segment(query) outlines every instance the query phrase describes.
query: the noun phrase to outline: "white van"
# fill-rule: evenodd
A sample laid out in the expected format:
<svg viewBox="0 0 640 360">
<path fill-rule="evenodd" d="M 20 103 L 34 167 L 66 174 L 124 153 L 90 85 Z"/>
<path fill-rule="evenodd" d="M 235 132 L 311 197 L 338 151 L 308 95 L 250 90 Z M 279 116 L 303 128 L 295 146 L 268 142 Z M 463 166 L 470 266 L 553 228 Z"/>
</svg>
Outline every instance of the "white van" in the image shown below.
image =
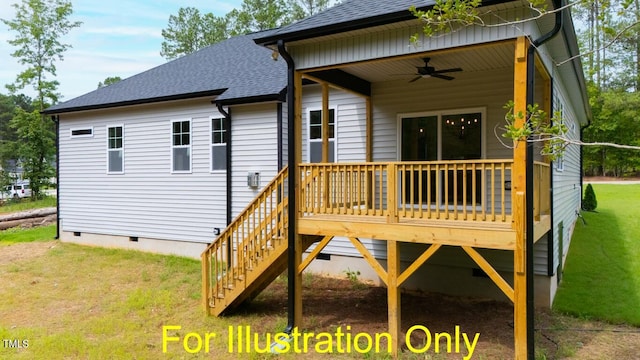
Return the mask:
<svg viewBox="0 0 640 360">
<path fill-rule="evenodd" d="M 18 183 L 13 185 L 7 186 L 2 194 L 4 199 L 12 198 L 16 199 L 25 198 L 31 197 L 32 191 L 30 187 L 30 184 L 25 182 L 26 183 Z"/>
</svg>

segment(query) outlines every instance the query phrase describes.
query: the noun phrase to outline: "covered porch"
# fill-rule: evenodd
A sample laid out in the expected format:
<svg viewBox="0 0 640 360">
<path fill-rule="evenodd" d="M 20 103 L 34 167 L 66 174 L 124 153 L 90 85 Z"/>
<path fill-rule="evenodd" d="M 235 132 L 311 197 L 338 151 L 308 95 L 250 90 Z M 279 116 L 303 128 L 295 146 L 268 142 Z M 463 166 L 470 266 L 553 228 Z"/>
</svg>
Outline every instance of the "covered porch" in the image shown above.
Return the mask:
<svg viewBox="0 0 640 360">
<path fill-rule="evenodd" d="M 525 144 L 522 140 L 513 148 L 502 145 L 498 127 L 504 120 L 505 110 L 501 107 L 509 100 L 514 100 L 516 112 L 526 112 L 527 76 L 527 39 L 510 40 L 409 55 L 297 70 L 294 77 L 295 138 L 295 168 L 289 170 L 297 190 L 294 205 L 296 245 L 289 249 L 295 256 L 294 324 L 302 326 L 301 274 L 314 259 L 336 236 L 348 239 L 388 288 L 389 326 L 395 353 L 400 347 L 401 321 L 400 286 L 443 246 L 458 246 L 483 270 L 514 305 L 516 352 L 522 355 L 526 348 L 526 278 L 525 274 L 526 192 L 532 192 L 533 224 L 532 241 L 536 242 L 550 230 L 550 167 L 548 159 L 536 154 L 532 174 L 534 187 L 526 188 Z M 343 161 L 349 149 L 342 149 L 339 109 L 332 105 L 332 95 L 337 92 L 358 96 L 364 105 L 357 114 L 362 150 L 361 161 Z M 551 78 L 540 60 L 536 59 L 534 99 L 549 113 L 551 106 Z M 478 249 L 499 249 L 513 252 L 513 279 L 504 279 Z M 408 266 L 402 266 L 400 259 L 402 242 L 430 245 Z M 312 114 L 305 105 L 305 84 L 320 87 L 321 99 L 319 110 Z M 386 267 L 363 244 L 362 238 L 386 241 Z M 301 241 L 307 234 L 323 238 L 303 260 Z M 455 69 L 442 78 L 422 74 L 430 65 L 437 69 Z"/>
</svg>

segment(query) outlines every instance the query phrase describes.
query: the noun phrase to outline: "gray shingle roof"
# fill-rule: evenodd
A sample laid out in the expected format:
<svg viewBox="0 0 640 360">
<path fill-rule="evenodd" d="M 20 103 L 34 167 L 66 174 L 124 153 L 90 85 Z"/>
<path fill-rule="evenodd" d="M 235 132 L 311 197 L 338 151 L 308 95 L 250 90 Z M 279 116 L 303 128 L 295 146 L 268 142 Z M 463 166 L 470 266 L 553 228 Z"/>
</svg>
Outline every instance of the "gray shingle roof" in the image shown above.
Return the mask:
<svg viewBox="0 0 640 360">
<path fill-rule="evenodd" d="M 397 21 L 412 19 L 413 15 L 408 10 L 411 5 L 421 8 L 429 7 L 435 4 L 435 0 L 347 0 L 325 11 L 269 33 L 261 34 L 255 39 L 258 44 L 269 44 L 280 38 L 287 40 L 293 40 L 332 33 L 332 28 L 336 31 L 343 31 L 372 26 L 378 21 L 387 23 Z"/>
<path fill-rule="evenodd" d="M 273 61 L 271 55 L 271 51 L 255 44 L 254 38 L 267 32 L 261 32 L 232 38 L 205 48 L 198 51 L 113 84 L 48 108 L 45 113 L 53 114 L 88 109 L 112 107 L 138 103 L 147 103 L 169 99 L 185 98 L 222 93 L 217 99 L 222 102 L 243 99 L 278 95 L 286 88 L 287 78 L 287 65 L 283 60 Z"/>
</svg>

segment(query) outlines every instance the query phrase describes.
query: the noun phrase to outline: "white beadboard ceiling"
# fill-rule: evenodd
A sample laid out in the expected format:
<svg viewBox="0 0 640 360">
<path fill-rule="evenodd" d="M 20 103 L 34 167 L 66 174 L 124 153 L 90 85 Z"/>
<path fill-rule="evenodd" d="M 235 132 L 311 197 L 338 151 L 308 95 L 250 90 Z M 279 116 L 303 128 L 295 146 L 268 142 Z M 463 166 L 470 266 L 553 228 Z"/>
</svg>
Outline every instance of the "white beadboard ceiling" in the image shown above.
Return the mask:
<svg viewBox="0 0 640 360">
<path fill-rule="evenodd" d="M 430 57 L 429 66 L 433 66 L 436 70 L 461 67 L 465 73 L 501 69 L 508 69 L 513 67 L 514 57 L 514 42 L 503 42 L 493 44 L 472 47 L 461 49 L 422 54 L 415 57 L 408 58 L 381 60 L 347 65 L 340 68 L 343 70 L 371 82 L 393 81 L 406 78 L 408 80 L 414 78 L 417 71 L 416 67 L 424 66 L 423 57 Z M 449 73 L 448 75 L 455 77 L 459 73 Z"/>
</svg>

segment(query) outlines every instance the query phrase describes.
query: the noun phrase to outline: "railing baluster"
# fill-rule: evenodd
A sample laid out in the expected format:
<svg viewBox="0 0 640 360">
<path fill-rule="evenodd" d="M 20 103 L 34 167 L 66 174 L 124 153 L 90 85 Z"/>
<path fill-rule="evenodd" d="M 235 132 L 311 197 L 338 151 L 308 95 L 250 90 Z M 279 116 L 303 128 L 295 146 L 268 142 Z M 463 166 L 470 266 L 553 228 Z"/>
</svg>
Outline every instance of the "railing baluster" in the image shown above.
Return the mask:
<svg viewBox="0 0 640 360">
<path fill-rule="evenodd" d="M 496 187 L 495 180 L 495 163 L 492 163 L 491 166 L 491 209 L 492 221 L 496 221 L 495 206 L 496 201 L 495 196 L 495 185 Z"/>
</svg>

